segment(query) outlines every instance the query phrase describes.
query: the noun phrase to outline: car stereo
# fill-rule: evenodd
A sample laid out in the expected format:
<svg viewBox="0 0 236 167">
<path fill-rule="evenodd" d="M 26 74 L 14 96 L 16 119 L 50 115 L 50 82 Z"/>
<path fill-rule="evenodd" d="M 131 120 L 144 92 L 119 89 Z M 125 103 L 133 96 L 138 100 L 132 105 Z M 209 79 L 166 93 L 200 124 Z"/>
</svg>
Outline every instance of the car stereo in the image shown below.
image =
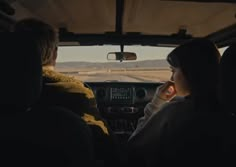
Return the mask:
<svg viewBox="0 0 236 167">
<path fill-rule="evenodd" d="M 120 104 L 120 103 L 125 104 L 132 104 L 133 102 L 133 88 L 131 87 L 114 87 L 110 88 L 110 102 Z"/>
</svg>

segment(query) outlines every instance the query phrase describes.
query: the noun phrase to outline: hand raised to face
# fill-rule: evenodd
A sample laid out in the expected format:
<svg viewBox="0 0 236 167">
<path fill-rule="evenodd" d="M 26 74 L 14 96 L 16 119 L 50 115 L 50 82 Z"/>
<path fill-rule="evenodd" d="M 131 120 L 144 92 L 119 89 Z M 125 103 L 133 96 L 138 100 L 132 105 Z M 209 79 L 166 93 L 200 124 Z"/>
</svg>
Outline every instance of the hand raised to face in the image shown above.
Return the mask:
<svg viewBox="0 0 236 167">
<path fill-rule="evenodd" d="M 159 88 L 158 97 L 166 101 L 169 101 L 176 95 L 176 91 L 175 87 L 174 82 L 170 81 L 168 81 L 165 83 Z"/>
</svg>

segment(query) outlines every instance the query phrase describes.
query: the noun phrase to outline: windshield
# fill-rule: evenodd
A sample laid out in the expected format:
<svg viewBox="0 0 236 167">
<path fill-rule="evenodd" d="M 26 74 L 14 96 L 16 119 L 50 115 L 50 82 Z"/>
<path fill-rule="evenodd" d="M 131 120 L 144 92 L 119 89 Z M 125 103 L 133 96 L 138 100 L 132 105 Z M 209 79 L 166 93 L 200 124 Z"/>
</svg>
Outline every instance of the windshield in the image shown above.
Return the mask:
<svg viewBox="0 0 236 167">
<path fill-rule="evenodd" d="M 171 73 L 169 66 L 166 60 L 166 56 L 175 48 L 168 47 L 136 46 L 125 46 L 123 51 L 131 52 L 135 52 L 137 56 L 137 60 L 127 61 L 119 62 L 121 61 L 115 61 L 107 60 L 107 54 L 110 52 L 120 52 L 120 46 L 106 46 L 66 46 L 58 48 L 58 55 L 56 67 L 57 71 L 73 76 L 85 82 L 107 82 L 111 81 L 124 82 L 162 82 L 166 81 L 170 79 Z M 226 49 L 223 48 L 219 50 L 221 53 Z"/>
</svg>

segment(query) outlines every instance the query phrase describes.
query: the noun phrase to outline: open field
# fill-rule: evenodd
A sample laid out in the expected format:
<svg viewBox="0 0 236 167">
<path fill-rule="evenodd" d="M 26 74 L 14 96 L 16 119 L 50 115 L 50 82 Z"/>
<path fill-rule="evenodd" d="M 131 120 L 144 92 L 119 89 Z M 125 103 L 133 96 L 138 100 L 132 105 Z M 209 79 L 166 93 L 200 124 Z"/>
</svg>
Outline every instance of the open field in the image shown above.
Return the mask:
<svg viewBox="0 0 236 167">
<path fill-rule="evenodd" d="M 60 71 L 62 72 L 69 75 L 73 76 L 81 80 L 86 81 L 94 82 L 99 81 L 114 81 L 133 82 L 157 82 L 169 80 L 171 75 L 171 71 L 168 69 L 154 69 L 149 68 L 137 69 L 139 68 L 131 69 L 127 69 L 123 68 L 125 69 L 88 69 L 81 69 L 77 71 L 73 70 L 74 71 Z"/>
</svg>

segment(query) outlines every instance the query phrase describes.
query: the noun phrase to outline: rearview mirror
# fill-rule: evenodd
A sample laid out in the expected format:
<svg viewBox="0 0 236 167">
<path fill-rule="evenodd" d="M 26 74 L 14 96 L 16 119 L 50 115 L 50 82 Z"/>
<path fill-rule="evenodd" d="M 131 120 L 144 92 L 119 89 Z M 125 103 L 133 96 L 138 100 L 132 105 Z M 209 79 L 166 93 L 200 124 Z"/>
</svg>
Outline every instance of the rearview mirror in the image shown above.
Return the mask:
<svg viewBox="0 0 236 167">
<path fill-rule="evenodd" d="M 107 60 L 118 60 L 122 62 L 122 61 L 127 60 L 136 60 L 137 58 L 136 53 L 130 52 L 109 52 L 107 55 Z"/>
</svg>

